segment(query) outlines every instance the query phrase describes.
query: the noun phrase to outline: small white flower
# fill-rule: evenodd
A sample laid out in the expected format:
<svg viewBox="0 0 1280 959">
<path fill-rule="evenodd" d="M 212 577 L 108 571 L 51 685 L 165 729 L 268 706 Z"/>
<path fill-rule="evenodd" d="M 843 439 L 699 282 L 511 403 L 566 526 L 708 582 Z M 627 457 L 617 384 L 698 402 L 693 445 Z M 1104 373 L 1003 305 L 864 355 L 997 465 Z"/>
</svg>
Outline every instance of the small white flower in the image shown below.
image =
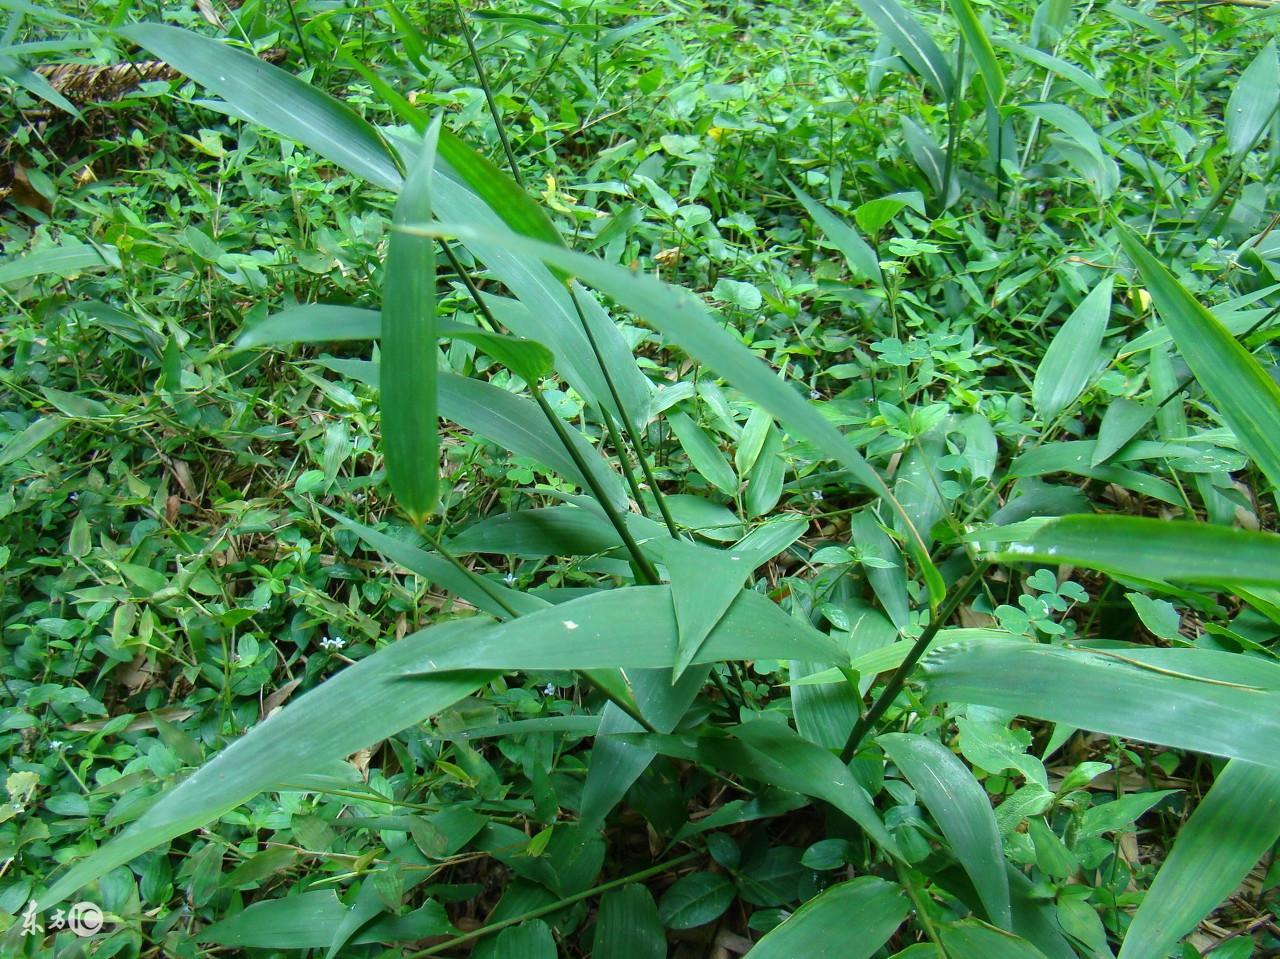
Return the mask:
<svg viewBox="0 0 1280 959">
<path fill-rule="evenodd" d="M 571 620 L 563 621 L 563 626 L 568 630 L 575 630 L 578 628 L 578 624 Z"/>
<path fill-rule="evenodd" d="M 68 498 L 71 503 L 77 503 L 79 495 L 77 491 L 70 493 Z"/>
<path fill-rule="evenodd" d="M 823 493 L 820 490 L 816 490 L 811 493 L 811 498 L 816 501 L 820 501 L 824 499 Z"/>
<path fill-rule="evenodd" d="M 503 578 L 504 582 L 509 586 L 514 584 L 516 580 L 515 574 L 511 572 L 507 572 Z"/>
<path fill-rule="evenodd" d="M 546 696 L 551 696 L 555 694 L 555 687 L 553 683 L 548 683 L 543 690 L 543 694 Z"/>
<path fill-rule="evenodd" d="M 48 745 L 51 750 L 56 751 L 60 751 L 65 748 L 65 743 L 58 740 L 50 740 Z"/>
<path fill-rule="evenodd" d="M 320 646 L 325 649 L 333 651 L 341 649 L 345 647 L 346 643 L 344 639 L 338 636 L 330 637 L 326 636 L 320 640 Z"/>
<path fill-rule="evenodd" d="M 810 391 L 809 396 L 811 400 L 819 400 L 821 397 L 821 393 L 816 389 Z"/>
</svg>

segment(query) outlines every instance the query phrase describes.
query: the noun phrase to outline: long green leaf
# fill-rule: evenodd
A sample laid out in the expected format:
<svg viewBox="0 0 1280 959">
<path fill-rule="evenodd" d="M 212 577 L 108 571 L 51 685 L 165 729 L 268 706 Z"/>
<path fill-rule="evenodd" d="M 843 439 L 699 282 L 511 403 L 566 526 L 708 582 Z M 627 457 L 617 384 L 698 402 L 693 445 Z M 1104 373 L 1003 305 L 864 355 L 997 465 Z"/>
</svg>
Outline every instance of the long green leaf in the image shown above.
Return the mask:
<svg viewBox="0 0 1280 959">
<path fill-rule="evenodd" d="M 70 421 L 64 417 L 49 415 L 36 420 L 19 433 L 11 438 L 0 450 L 0 467 L 6 466 L 21 459 L 38 449 L 68 425 Z"/>
<path fill-rule="evenodd" d="M 665 959 L 667 952 L 666 934 L 661 922 L 653 897 L 643 885 L 636 883 L 606 894 L 601 899 L 597 916 L 591 954 L 594 959 Z"/>
<path fill-rule="evenodd" d="M 750 951 L 751 959 L 864 959 L 876 953 L 902 922 L 909 910 L 909 904 L 899 887 L 877 877 L 863 876 L 831 887 L 803 905 L 792 915 L 765 935 Z"/>
<path fill-rule="evenodd" d="M 1044 953 L 1021 937 L 970 918 L 953 923 L 942 924 L 938 928 L 939 937 L 949 959 L 1044 959 Z"/>
<path fill-rule="evenodd" d="M 1043 562 L 1078 565 L 1121 576 L 1204 584 L 1251 584 L 1257 586 L 1280 586 L 1280 536 L 1202 523 L 1165 521 L 1138 517 L 1076 515 L 1050 520 L 1031 528 L 988 529 L 971 536 L 992 559 L 1004 562 Z"/>
<path fill-rule="evenodd" d="M 1280 767 L 1280 667 L 1252 657 L 1190 649 L 1154 650 L 1125 648 L 1117 651 L 1073 649 L 1007 642 L 980 641 L 947 646 L 927 655 L 923 662 L 928 702 L 975 703 L 1112 735 L 1250 761 L 1272 767 Z"/>
<path fill-rule="evenodd" d="M 7 284 L 37 276 L 53 276 L 61 278 L 70 278 L 88 269 L 104 269 L 112 265 L 98 247 L 70 241 L 58 247 L 38 250 L 19 257 L 12 258 L 0 264 L 0 284 Z"/>
<path fill-rule="evenodd" d="M 884 734 L 877 739 L 886 753 L 908 779 L 942 831 L 956 858 L 971 878 L 991 921 L 1004 930 L 1011 927 L 1010 895 L 999 828 L 986 792 L 963 763 L 948 749 L 926 736 L 907 734 Z"/>
<path fill-rule="evenodd" d="M 1005 80 L 1003 72 L 995 53 L 991 41 L 968 0 L 949 0 L 952 12 L 986 85 L 988 96 L 993 103 L 998 104 L 1003 101 L 1005 93 Z"/>
<path fill-rule="evenodd" d="M 248 53 L 184 29 L 160 24 L 135 24 L 119 30 L 123 37 L 138 44 L 231 104 L 237 112 L 287 138 L 297 140 L 348 171 L 386 189 L 397 190 L 403 179 L 393 152 L 377 130 L 342 103 L 280 69 Z"/>
<path fill-rule="evenodd" d="M 909 63 L 943 100 L 951 100 L 954 88 L 954 77 L 946 59 L 933 40 L 916 19 L 894 0 L 856 0 L 857 5 L 876 25 L 905 60 Z"/>
<path fill-rule="evenodd" d="M 592 669 L 666 669 L 676 658 L 677 627 L 668 586 L 644 586 L 598 592 L 493 626 L 467 644 L 433 654 L 408 671 L 415 674 L 490 667 L 517 670 Z M 694 656 L 693 663 L 709 663 L 732 659 L 784 659 L 796 654 L 819 661 L 841 663 L 847 660 L 846 653 L 819 632 L 793 619 L 761 594 L 742 590 Z"/>
<path fill-rule="evenodd" d="M 1000 40 L 999 45 L 1067 80 L 1089 95 L 1095 97 L 1104 98 L 1108 95 L 1106 90 L 1096 78 L 1073 64 L 1029 46 L 1010 40 Z"/>
<path fill-rule="evenodd" d="M 1280 836 L 1280 770 L 1234 760 L 1228 763 L 1177 835 L 1172 850 L 1154 879 L 1126 934 L 1119 959 L 1164 959 L 1182 936 L 1191 930 L 1239 885 Z"/>
<path fill-rule="evenodd" d="M 1111 310 L 1113 278 L 1108 276 L 1085 297 L 1056 333 L 1037 369 L 1033 384 L 1033 403 L 1040 416 L 1047 421 L 1074 403 L 1100 365 L 1100 348 Z"/>
<path fill-rule="evenodd" d="M 341 902 L 333 890 L 314 890 L 282 898 L 258 901 L 233 916 L 214 923 L 201 931 L 197 939 L 235 948 L 286 949 L 320 948 L 329 944 L 350 909 Z M 440 903 L 429 901 L 420 908 L 403 916 L 384 916 L 371 922 L 351 937 L 350 943 L 408 942 L 434 936 L 448 935 L 456 931 Z"/>
<path fill-rule="evenodd" d="M 668 587 L 637 587 L 594 594 L 502 624 L 472 618 L 432 627 L 393 643 L 350 667 L 262 722 L 165 795 L 121 835 L 70 868 L 41 899 L 43 909 L 73 893 L 83 885 L 161 843 L 203 825 L 258 794 L 384 738 L 456 702 L 495 675 L 494 670 L 664 668 L 675 659 L 676 625 Z M 743 591 L 704 644 L 696 662 L 712 662 L 723 658 L 784 659 L 797 653 L 813 659 L 840 662 L 845 654 L 819 633 L 798 623 L 761 594 Z"/>
<path fill-rule="evenodd" d="M 734 738 L 703 737 L 698 744 L 698 755 L 719 767 L 794 792 L 825 800 L 844 813 L 887 853 L 901 858 L 897 843 L 883 823 L 870 798 L 847 767 L 831 751 L 801 738 L 786 724 L 765 719 L 758 719 L 727 730 Z"/>
<path fill-rule="evenodd" d="M 1229 153 L 1237 158 L 1251 148 L 1265 129 L 1280 104 L 1280 59 L 1277 55 L 1276 41 L 1272 39 L 1258 54 L 1237 81 L 1226 107 L 1225 122 Z"/>
<path fill-rule="evenodd" d="M 1122 226 L 1117 228 L 1120 244 L 1141 275 L 1155 305 L 1189 367 L 1217 407 L 1218 411 L 1273 487 L 1280 491 L 1280 415 L 1280 387 L 1253 357 L 1210 312 L 1185 290 L 1172 274 L 1149 253 L 1134 234 Z"/>
<path fill-rule="evenodd" d="M 436 626 L 390 645 L 341 672 L 259 724 L 154 803 L 121 834 L 69 868 L 40 899 L 44 910 L 93 880 L 158 845 L 208 823 L 261 792 L 355 752 L 449 706 L 483 684 L 489 674 L 473 673 L 406 681 L 403 673 L 437 646 L 463 645 L 486 631 L 484 620 L 464 620 Z"/>
<path fill-rule="evenodd" d="M 737 495 L 739 487 L 738 479 L 724 454 L 709 436 L 685 414 L 677 411 L 670 411 L 666 418 L 694 468 L 713 485 L 729 496 Z"/>
<path fill-rule="evenodd" d="M 369 546 L 404 568 L 443 588 L 478 609 L 500 618 L 508 616 L 507 608 L 523 613 L 535 612 L 549 605 L 538 597 L 492 582 L 481 585 L 475 578 L 469 577 L 442 556 L 419 548 L 324 508 L 320 507 L 330 516 L 355 533 Z"/>
<path fill-rule="evenodd" d="M 792 190 L 828 241 L 842 253 L 850 269 L 856 277 L 880 283 L 883 278 L 876 253 L 864 239 L 850 226 L 831 212 L 794 184 L 789 184 Z"/>
<path fill-rule="evenodd" d="M 409 175 L 394 210 L 393 228 L 384 269 L 381 333 L 380 402 L 382 437 L 388 479 L 397 501 L 415 523 L 421 523 L 435 508 L 439 483 L 439 440 L 437 428 L 437 374 L 435 241 L 399 231 L 396 227 L 430 218 L 432 177 L 439 124 L 438 117 L 426 137 L 425 145 Z"/>
</svg>

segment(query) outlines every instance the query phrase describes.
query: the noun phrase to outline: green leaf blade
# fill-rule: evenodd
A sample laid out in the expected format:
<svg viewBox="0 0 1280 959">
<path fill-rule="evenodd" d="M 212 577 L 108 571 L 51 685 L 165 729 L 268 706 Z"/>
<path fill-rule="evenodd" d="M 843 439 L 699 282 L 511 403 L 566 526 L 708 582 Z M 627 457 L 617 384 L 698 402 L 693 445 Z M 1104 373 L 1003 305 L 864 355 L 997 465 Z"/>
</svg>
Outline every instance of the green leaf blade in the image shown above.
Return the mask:
<svg viewBox="0 0 1280 959">
<path fill-rule="evenodd" d="M 909 904 L 899 887 L 876 877 L 864 876 L 831 887 L 807 902 L 781 924 L 765 935 L 751 951 L 752 959 L 797 959 L 801 957 L 820 957 L 824 959 L 864 959 L 876 953 L 898 927 L 909 911 Z"/>
<path fill-rule="evenodd" d="M 1253 357 L 1198 300 L 1194 298 L 1127 228 L 1119 227 L 1118 236 L 1125 253 L 1136 266 L 1181 355 L 1218 408 L 1219 413 L 1275 490 L 1280 489 L 1280 419 L 1280 387 Z"/>
<path fill-rule="evenodd" d="M 393 229 L 384 270 L 381 340 L 380 402 L 383 442 L 388 479 L 399 504 L 415 523 L 421 523 L 433 512 L 438 495 L 437 362 L 436 327 L 435 240 L 395 231 L 395 227 L 431 218 L 431 188 L 438 118 L 394 208 Z"/>
<path fill-rule="evenodd" d="M 243 51 L 177 27 L 155 24 L 135 24 L 119 30 L 120 35 L 144 48 L 231 104 L 240 114 L 282 136 L 301 142 L 335 164 L 377 185 L 393 190 L 398 189 L 403 179 L 395 158 L 382 136 L 350 108 L 290 74 Z"/>
</svg>

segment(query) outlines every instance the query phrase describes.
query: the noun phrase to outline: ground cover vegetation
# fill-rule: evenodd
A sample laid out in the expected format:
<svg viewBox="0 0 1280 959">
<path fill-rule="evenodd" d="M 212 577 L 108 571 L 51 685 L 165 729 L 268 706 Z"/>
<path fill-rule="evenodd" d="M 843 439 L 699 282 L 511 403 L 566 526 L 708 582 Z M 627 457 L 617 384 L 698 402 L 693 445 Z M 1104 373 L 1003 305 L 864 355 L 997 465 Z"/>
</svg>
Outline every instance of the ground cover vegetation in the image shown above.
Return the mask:
<svg viewBox="0 0 1280 959">
<path fill-rule="evenodd" d="M 0 950 L 6 955 L 94 956 L 861 957 L 996 959 L 1275 955 L 1280 811 L 1280 400 L 1274 332 L 1280 328 L 1280 19 L 1267 3 L 739 2 L 556 0 L 409 4 L 266 0 L 178 5 L 1 0 L 5 200 L 0 212 L 0 753 Z M 101 908 L 103 929 L 83 937 L 62 922 L 73 901 Z"/>
</svg>

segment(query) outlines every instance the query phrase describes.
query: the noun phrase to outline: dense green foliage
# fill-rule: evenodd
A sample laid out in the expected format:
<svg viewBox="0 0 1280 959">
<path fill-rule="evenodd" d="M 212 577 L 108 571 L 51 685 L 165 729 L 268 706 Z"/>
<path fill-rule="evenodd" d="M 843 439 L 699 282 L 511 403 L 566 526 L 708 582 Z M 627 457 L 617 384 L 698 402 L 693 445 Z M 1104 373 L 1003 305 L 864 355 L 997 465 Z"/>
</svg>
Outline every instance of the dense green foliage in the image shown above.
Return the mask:
<svg viewBox="0 0 1280 959">
<path fill-rule="evenodd" d="M 949 3 L 645 0 L 351 6 L 322 0 L 148 9 L 89 1 L 50 8 L 3 0 L 7 194 L 0 212 L 0 754 L 0 953 L 39 956 L 702 956 L 1004 959 L 1243 957 L 1280 948 L 1273 857 L 1280 830 L 1280 352 L 1280 77 L 1274 8 L 1241 5 Z M 74 901 L 100 906 L 106 925 L 92 937 L 58 926 Z M 48 64 L 138 64 L 70 87 Z"/>
</svg>

